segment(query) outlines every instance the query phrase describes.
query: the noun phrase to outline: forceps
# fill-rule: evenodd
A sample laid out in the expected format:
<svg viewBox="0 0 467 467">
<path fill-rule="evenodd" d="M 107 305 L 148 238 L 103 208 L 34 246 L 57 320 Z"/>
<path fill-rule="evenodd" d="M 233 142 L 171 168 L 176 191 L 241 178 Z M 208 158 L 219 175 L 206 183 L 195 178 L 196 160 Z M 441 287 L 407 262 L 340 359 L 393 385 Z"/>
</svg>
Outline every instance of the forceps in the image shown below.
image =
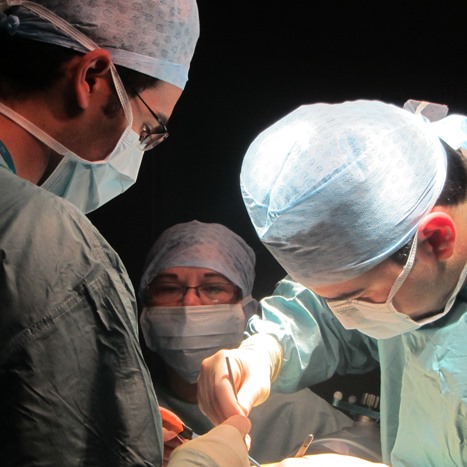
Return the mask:
<svg viewBox="0 0 467 467">
<path fill-rule="evenodd" d="M 294 457 L 303 457 L 305 454 L 308 448 L 314 439 L 314 435 L 313 434 L 309 434 L 305 439 L 300 447 Z"/>
</svg>

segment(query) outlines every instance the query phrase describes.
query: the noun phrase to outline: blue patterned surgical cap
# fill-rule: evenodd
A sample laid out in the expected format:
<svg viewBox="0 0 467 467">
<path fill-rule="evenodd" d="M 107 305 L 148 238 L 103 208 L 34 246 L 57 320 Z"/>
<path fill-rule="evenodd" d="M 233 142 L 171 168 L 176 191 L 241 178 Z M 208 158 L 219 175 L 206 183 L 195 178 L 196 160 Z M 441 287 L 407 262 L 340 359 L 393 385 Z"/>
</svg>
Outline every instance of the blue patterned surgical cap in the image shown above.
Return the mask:
<svg viewBox="0 0 467 467">
<path fill-rule="evenodd" d="M 20 0 L 0 0 L 0 26 L 6 28 L 9 33 L 34 40 L 55 44 L 82 52 L 92 49 L 79 38 L 68 31 L 64 31 L 56 20 L 55 15 L 100 47 L 110 51 L 114 63 L 167 82 L 183 89 L 188 79 L 189 67 L 199 35 L 199 20 L 196 0 L 36 0 L 32 1 Z M 11 7 L 5 14 L 1 13 Z"/>
<path fill-rule="evenodd" d="M 195 220 L 189 222 L 177 224 L 165 230 L 158 238 L 147 255 L 143 274 L 140 282 L 139 295 L 143 303 L 146 286 L 163 270 L 175 267 L 195 267 L 211 269 L 223 275 L 242 290 L 242 294 L 244 298 L 251 296 L 255 277 L 255 264 L 256 258 L 254 252 L 241 237 L 223 225 L 215 223 L 203 223 Z M 248 308 L 256 308 L 256 300 L 253 305 Z"/>
<path fill-rule="evenodd" d="M 420 220 L 432 209 L 444 185 L 446 176 L 446 155 L 434 125 L 441 129 L 443 120 L 431 124 L 425 117 L 379 101 L 358 100 L 336 104 L 319 103 L 300 107 L 274 124 L 259 135 L 250 146 L 244 158 L 241 173 L 241 190 L 247 210 L 260 239 L 293 279 L 308 287 L 340 283 L 357 277 L 376 266 L 405 244 L 415 233 Z M 466 117 L 458 116 L 465 129 Z"/>
</svg>

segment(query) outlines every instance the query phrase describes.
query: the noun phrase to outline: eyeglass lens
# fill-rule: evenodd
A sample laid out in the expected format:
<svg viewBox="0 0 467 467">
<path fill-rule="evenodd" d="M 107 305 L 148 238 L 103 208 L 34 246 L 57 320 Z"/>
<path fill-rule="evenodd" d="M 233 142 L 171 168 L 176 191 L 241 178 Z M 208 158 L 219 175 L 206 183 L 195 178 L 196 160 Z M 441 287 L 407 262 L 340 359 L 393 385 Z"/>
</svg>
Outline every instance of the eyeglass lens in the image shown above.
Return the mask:
<svg viewBox="0 0 467 467">
<path fill-rule="evenodd" d="M 231 301 L 235 297 L 236 286 L 229 283 L 207 283 L 191 287 L 176 283 L 164 282 L 156 282 L 149 285 L 147 291 L 147 298 L 163 304 L 181 301 L 189 289 L 194 289 L 199 298 L 204 299 L 205 301 L 223 303 Z"/>
<path fill-rule="evenodd" d="M 137 92 L 136 95 L 143 104 L 151 114 L 158 124 L 154 127 L 150 129 L 148 125 L 145 125 L 140 133 L 139 139 L 141 146 L 144 151 L 150 150 L 168 138 L 169 134 L 166 126 L 161 120 L 159 116 L 154 112 L 140 95 Z"/>
</svg>

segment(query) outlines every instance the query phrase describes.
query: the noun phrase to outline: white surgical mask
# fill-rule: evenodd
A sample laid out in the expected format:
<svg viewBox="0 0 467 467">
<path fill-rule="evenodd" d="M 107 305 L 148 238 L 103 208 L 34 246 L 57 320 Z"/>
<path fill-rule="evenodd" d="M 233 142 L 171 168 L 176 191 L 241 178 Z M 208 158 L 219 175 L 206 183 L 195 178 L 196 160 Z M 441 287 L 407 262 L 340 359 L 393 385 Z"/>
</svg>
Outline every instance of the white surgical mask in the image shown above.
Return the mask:
<svg viewBox="0 0 467 467">
<path fill-rule="evenodd" d="M 243 339 L 246 322 L 242 304 L 220 304 L 216 305 L 169 307 L 144 307 L 140 319 L 141 329 L 147 346 L 159 355 L 170 366 L 186 380 L 191 383 L 196 383 L 200 370 L 202 361 L 222 349 L 238 347 Z"/>
<path fill-rule="evenodd" d="M 423 319 L 415 321 L 406 314 L 399 312 L 393 304 L 393 299 L 395 295 L 405 281 L 413 266 L 415 259 L 417 244 L 417 237 L 414 237 L 413 244 L 407 262 L 402 271 L 394 283 L 390 291 L 387 299 L 385 303 L 373 303 L 357 300 L 351 300 L 331 301 L 327 304 L 337 318 L 346 329 L 356 329 L 369 336 L 378 339 L 386 339 L 411 331 L 418 329 L 422 326 L 440 319 L 448 313 L 454 303 L 457 294 L 463 285 L 467 274 L 467 265 L 464 267 L 457 284 L 446 304 L 443 311 L 433 316 Z"/>
<path fill-rule="evenodd" d="M 116 91 L 122 105 L 127 121 L 127 126 L 114 149 L 111 153 L 99 161 L 87 161 L 68 149 L 37 126 L 4 104 L 0 103 L 0 112 L 23 128 L 63 157 L 57 167 L 41 186 L 51 192 L 70 201 L 85 213 L 91 212 L 120 194 L 135 183 L 144 153 L 140 148 L 139 135 L 132 130 L 133 116 L 129 99 L 114 65 L 111 63 L 111 71 Z M 99 48 L 94 42 L 61 18 L 40 5 L 27 3 L 28 8 L 49 21 L 83 46 L 88 50 Z"/>
</svg>

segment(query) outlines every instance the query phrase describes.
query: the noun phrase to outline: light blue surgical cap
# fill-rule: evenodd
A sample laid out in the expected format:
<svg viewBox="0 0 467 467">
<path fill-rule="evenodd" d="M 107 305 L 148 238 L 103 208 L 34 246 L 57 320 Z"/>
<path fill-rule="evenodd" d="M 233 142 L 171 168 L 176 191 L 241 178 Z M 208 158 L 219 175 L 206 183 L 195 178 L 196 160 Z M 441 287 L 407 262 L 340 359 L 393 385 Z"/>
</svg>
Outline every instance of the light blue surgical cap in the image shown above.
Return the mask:
<svg viewBox="0 0 467 467">
<path fill-rule="evenodd" d="M 241 237 L 223 225 L 215 223 L 203 223 L 196 220 L 188 222 L 177 224 L 165 230 L 158 238 L 147 255 L 138 293 L 143 302 L 146 286 L 163 270 L 175 267 L 191 267 L 208 268 L 220 273 L 241 289 L 243 297 L 251 296 L 255 277 L 255 256 L 254 252 Z M 256 311 L 257 302 L 254 300 L 247 306 L 252 312 Z"/>
<path fill-rule="evenodd" d="M 90 50 L 83 42 L 61 28 L 56 22 L 54 16 L 56 15 L 102 48 L 106 49 L 111 53 L 114 63 L 167 82 L 183 89 L 188 79 L 188 70 L 199 35 L 199 20 L 196 0 L 36 0 L 32 1 L 20 0 L 2 0 L 0 4 L 0 12 L 13 6 L 1 20 L 0 25 L 13 34 L 30 39 L 49 43 L 83 52 Z"/>
<path fill-rule="evenodd" d="M 423 117 L 389 104 L 376 101 L 360 100 L 335 104 L 322 103 L 302 106 L 268 128 L 255 139 L 246 153 L 241 170 L 241 187 L 245 205 L 260 239 L 293 279 L 307 286 L 314 286 L 340 283 L 358 276 L 373 268 L 400 248 L 414 235 L 420 221 L 433 207 L 444 185 L 446 174 L 446 154 L 433 124 Z M 443 125 L 442 121 L 435 122 L 439 130 Z M 462 121 L 465 129 L 465 117 L 457 116 Z"/>
</svg>

